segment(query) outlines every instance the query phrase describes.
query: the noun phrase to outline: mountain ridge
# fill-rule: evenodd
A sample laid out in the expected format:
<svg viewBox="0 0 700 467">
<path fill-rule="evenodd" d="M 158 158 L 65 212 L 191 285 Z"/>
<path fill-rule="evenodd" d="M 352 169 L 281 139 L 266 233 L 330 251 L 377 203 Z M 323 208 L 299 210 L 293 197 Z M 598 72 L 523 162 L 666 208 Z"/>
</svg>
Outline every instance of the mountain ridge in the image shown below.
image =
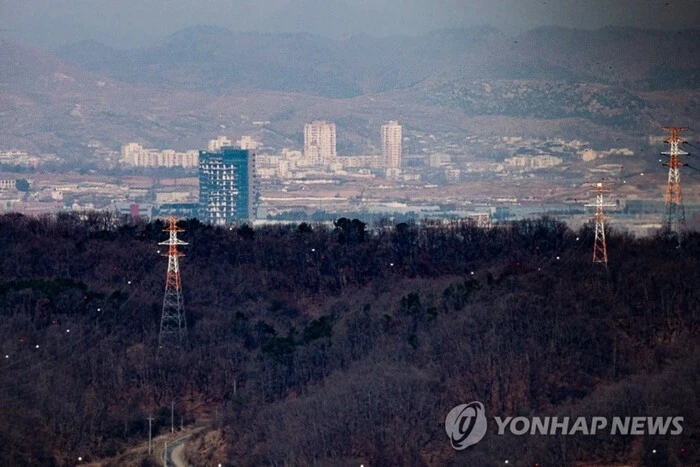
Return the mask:
<svg viewBox="0 0 700 467">
<path fill-rule="evenodd" d="M 225 92 L 245 84 L 258 89 L 309 93 L 326 97 L 341 98 L 405 88 L 442 73 L 464 73 L 472 62 L 487 65 L 469 73 L 477 78 L 526 78 L 528 73 L 546 79 L 550 68 L 568 79 L 586 82 L 597 81 L 642 89 L 660 87 L 647 83 L 654 78 L 652 71 L 667 67 L 678 73 L 695 73 L 692 57 L 699 53 L 700 30 L 668 31 L 608 27 L 593 31 L 544 26 L 511 38 L 491 27 L 435 30 L 421 36 L 394 36 L 379 38 L 366 34 L 338 40 L 305 33 L 241 33 L 218 27 L 197 26 L 184 29 L 169 36 L 157 45 L 141 49 L 118 51 L 91 43 L 80 43 L 58 49 L 56 53 L 62 59 L 126 82 L 160 82 L 164 87 L 181 88 L 184 82 L 168 78 L 168 74 L 180 69 L 198 69 L 197 76 L 187 82 L 187 88 L 207 92 Z M 102 61 L 94 60 L 95 51 L 103 53 Z M 694 86 L 696 81 L 687 79 L 685 85 Z M 524 64 L 530 64 L 530 70 L 525 70 Z"/>
<path fill-rule="evenodd" d="M 700 35 L 699 29 L 684 33 L 609 27 L 600 33 L 562 28 L 536 30 L 511 38 L 492 28 L 434 31 L 418 37 L 398 36 L 383 39 L 361 34 L 344 40 L 328 40 L 309 34 L 234 33 L 223 28 L 198 27 L 184 30 L 152 48 L 119 50 L 87 40 L 63 49 L 59 55 L 7 41 L 0 41 L 0 57 L 13 65 L 0 70 L 0 140 L 3 146 L 63 154 L 88 154 L 83 144 L 92 137 L 115 149 L 128 141 L 187 150 L 222 133 L 258 135 L 254 121 L 271 121 L 262 138 L 273 148 L 296 146 L 303 123 L 316 119 L 338 120 L 339 139 L 351 154 L 362 154 L 376 146 L 367 136 L 385 120 L 398 119 L 409 127 L 439 135 L 455 128 L 492 134 L 494 124 L 510 131 L 518 127 L 525 137 L 537 126 L 536 134 L 556 137 L 582 132 L 595 134 L 594 141 L 608 141 L 624 136 L 654 133 L 667 124 L 700 127 L 700 72 L 694 67 L 700 52 L 693 40 Z M 566 35 L 569 43 L 582 44 L 585 37 L 593 47 L 567 46 Z M 232 38 L 240 45 L 231 50 Z"/>
</svg>

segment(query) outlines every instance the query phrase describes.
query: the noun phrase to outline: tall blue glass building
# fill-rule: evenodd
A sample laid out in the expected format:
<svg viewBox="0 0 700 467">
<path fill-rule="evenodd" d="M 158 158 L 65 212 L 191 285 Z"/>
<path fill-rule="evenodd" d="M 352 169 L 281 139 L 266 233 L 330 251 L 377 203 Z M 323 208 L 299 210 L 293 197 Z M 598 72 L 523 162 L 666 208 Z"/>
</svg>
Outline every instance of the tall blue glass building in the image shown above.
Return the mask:
<svg viewBox="0 0 700 467">
<path fill-rule="evenodd" d="M 218 152 L 199 151 L 199 203 L 198 216 L 200 221 L 217 225 L 223 225 L 237 222 L 254 220 L 256 195 L 255 190 L 255 156 L 253 151 L 228 147 L 224 147 Z"/>
</svg>

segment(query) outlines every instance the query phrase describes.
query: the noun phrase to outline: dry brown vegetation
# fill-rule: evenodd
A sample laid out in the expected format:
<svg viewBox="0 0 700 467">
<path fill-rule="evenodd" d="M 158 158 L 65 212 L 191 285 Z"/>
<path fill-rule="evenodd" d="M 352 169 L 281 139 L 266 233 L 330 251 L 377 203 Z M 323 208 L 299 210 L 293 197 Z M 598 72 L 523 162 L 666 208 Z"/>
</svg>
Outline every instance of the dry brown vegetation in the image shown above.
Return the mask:
<svg viewBox="0 0 700 467">
<path fill-rule="evenodd" d="M 38 218 L 10 214 L 0 217 L 0 342 L 2 353 L 0 387 L 0 445 L 1 465 L 69 465 L 80 452 L 89 460 L 116 455 L 147 438 L 147 417 L 153 413 L 155 435 L 170 429 L 170 402 L 176 400 L 175 419 L 192 426 L 208 419 L 217 432 L 192 446 L 199 460 L 222 454 L 234 465 L 403 465 L 490 465 L 506 454 L 523 463 L 571 466 L 576 460 L 641 465 L 678 465 L 698 462 L 698 372 L 699 236 L 691 233 L 678 251 L 676 242 L 660 237 L 636 239 L 610 232 L 608 240 L 611 259 L 609 272 L 590 264 L 591 230 L 573 232 L 553 219 L 524 221 L 485 230 L 465 221 L 383 224 L 370 229 L 358 220 L 338 219 L 334 227 L 304 224 L 283 226 L 216 228 L 192 220 L 180 222 L 188 245 L 181 263 L 190 336 L 187 348 L 157 353 L 156 346 L 166 263 L 155 250 L 164 237 L 162 222 L 122 224 L 104 213 Z M 685 415 L 683 434 L 671 437 L 499 437 L 492 433 L 466 453 L 453 451 L 444 432 L 444 416 L 453 406 L 473 400 L 483 401 L 489 415 L 603 414 Z M 663 454 L 663 464 L 648 454 L 652 446 Z M 214 451 L 199 451 L 197 446 L 217 446 Z"/>
</svg>

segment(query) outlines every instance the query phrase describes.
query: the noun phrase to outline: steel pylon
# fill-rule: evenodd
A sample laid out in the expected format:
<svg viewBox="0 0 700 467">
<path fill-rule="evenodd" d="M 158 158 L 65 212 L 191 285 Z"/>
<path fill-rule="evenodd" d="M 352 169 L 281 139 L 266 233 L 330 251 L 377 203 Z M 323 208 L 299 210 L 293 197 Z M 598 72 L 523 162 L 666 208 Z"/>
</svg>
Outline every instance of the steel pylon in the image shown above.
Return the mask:
<svg viewBox="0 0 700 467">
<path fill-rule="evenodd" d="M 595 207 L 596 211 L 593 219 L 595 223 L 595 236 L 593 248 L 592 262 L 595 264 L 602 264 L 607 268 L 608 259 L 607 248 L 605 233 L 605 219 L 604 208 L 614 206 L 614 204 L 604 203 L 604 194 L 611 192 L 600 182 L 596 183 L 593 191 L 596 195 L 596 199 L 595 203 L 585 205 L 589 207 Z"/>
<path fill-rule="evenodd" d="M 686 128 L 668 127 L 666 129 L 671 132 L 671 137 L 663 142 L 671 146 L 669 150 L 661 153 L 662 155 L 666 155 L 670 158 L 663 164 L 669 168 L 667 185 L 665 195 L 666 214 L 664 221 L 664 229 L 667 234 L 676 234 L 680 244 L 685 228 L 685 214 L 680 179 L 680 171 L 678 167 L 688 165 L 679 161 L 679 156 L 689 154 L 679 148 L 679 144 L 683 142 L 678 136 L 680 132 L 686 130 Z"/>
<path fill-rule="evenodd" d="M 168 264 L 159 337 L 159 347 L 166 345 L 182 346 L 185 342 L 187 334 L 187 326 L 186 322 L 179 264 L 179 257 L 185 255 L 177 250 L 179 245 L 187 245 L 187 243 L 178 239 L 177 234 L 184 231 L 176 225 L 177 217 L 171 216 L 168 220 L 168 226 L 164 231 L 169 233 L 169 239 L 158 244 L 168 246 L 168 252 L 162 256 L 168 256 Z"/>
</svg>

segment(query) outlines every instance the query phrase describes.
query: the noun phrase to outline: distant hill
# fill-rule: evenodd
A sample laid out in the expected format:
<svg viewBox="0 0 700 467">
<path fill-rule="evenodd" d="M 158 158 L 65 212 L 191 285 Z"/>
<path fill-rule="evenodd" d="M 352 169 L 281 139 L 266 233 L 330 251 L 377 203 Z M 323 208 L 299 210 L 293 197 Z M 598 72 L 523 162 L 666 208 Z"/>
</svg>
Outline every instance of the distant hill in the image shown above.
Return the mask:
<svg viewBox="0 0 700 467">
<path fill-rule="evenodd" d="M 143 83 L 165 87 L 219 93 L 241 88 L 306 93 L 326 97 L 341 98 L 407 88 L 426 79 L 444 77 L 480 79 L 519 79 L 562 80 L 621 85 L 635 89 L 648 90 L 700 87 L 700 70 L 695 59 L 699 56 L 700 31 L 667 32 L 620 28 L 606 28 L 595 31 L 572 30 L 563 28 L 540 28 L 516 37 L 510 37 L 489 27 L 436 31 L 422 36 L 377 38 L 363 35 L 340 41 L 307 34 L 234 33 L 224 28 L 199 26 L 186 29 L 174 34 L 158 45 L 138 50 L 119 51 L 94 42 L 83 42 L 58 49 L 58 56 L 88 69 L 128 83 Z"/>
<path fill-rule="evenodd" d="M 58 56 L 89 69 L 129 83 L 144 83 L 170 88 L 204 91 L 218 94 L 241 88 L 303 93 L 334 98 L 345 98 L 370 93 L 406 88 L 432 75 L 464 47 L 481 42 L 480 34 L 465 31 L 453 42 L 454 34 L 448 32 L 426 36 L 422 38 L 400 38 L 378 39 L 365 35 L 357 36 L 345 41 L 337 41 L 307 34 L 234 33 L 222 28 L 201 26 L 186 29 L 171 36 L 161 44 L 142 50 L 118 51 L 94 42 L 82 42 L 58 49 Z"/>
<path fill-rule="evenodd" d="M 94 41 L 77 43 L 51 52 L 0 40 L 0 57 L 5 65 L 0 71 L 0 147 L 16 147 L 38 152 L 54 152 L 83 163 L 92 152 L 84 145 L 92 138 L 113 149 L 130 140 L 157 147 L 183 149 L 202 147 L 206 140 L 223 133 L 231 135 L 252 134 L 273 148 L 300 147 L 303 124 L 314 119 L 331 119 L 338 125 L 338 141 L 345 154 L 364 154 L 377 148 L 379 124 L 397 118 L 407 129 L 438 135 L 452 133 L 529 135 L 578 138 L 603 142 L 630 135 L 658 134 L 662 125 L 700 126 L 700 73 L 698 69 L 700 30 L 669 32 L 616 28 L 587 31 L 545 27 L 513 37 L 489 27 L 435 31 L 421 36 L 376 38 L 365 34 L 339 41 L 307 34 L 234 33 L 224 28 L 199 26 L 181 31 L 149 48 L 120 51 Z M 254 121 L 270 121 L 263 129 Z"/>
</svg>

